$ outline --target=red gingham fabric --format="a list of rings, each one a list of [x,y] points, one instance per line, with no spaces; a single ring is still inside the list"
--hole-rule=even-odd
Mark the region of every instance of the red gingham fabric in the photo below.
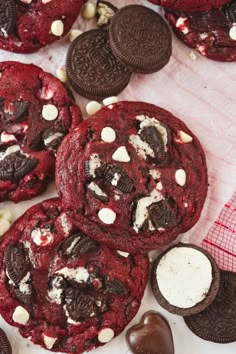
[[[207,235],[202,242],[202,247],[212,255],[215,259],[218,265],[221,269],[229,271],[236,272],[236,191],[233,196],[228,203],[226,203],[221,212],[218,218],[210,229]]]

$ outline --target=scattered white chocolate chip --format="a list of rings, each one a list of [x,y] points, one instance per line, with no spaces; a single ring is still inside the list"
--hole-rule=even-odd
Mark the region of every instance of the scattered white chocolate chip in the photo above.
[[[10,221],[9,221],[5,219],[0,219],[0,236],[3,236],[9,229],[11,225]]]
[[[176,183],[180,185],[180,186],[184,186],[186,182],[186,174],[185,170],[181,169],[178,169],[175,174],[175,177]]]
[[[236,22],[231,28],[229,32],[229,35],[231,39],[236,41]]]
[[[99,333],[98,336],[98,340],[102,343],[106,343],[110,341],[114,336],[114,331],[110,328],[104,328],[106,329],[102,329]]]
[[[117,253],[121,255],[123,257],[127,258],[129,255],[129,253],[122,251],[117,250]]]
[[[130,161],[130,157],[125,146],[121,146],[113,153],[112,158],[113,160],[123,162],[128,162]]]
[[[163,186],[161,182],[158,182],[156,185],[156,189],[158,190],[162,190],[163,188]]]
[[[116,213],[112,210],[108,208],[101,208],[103,209],[99,210],[98,215],[99,219],[105,224],[113,224],[116,219]]]
[[[59,20],[56,20],[52,22],[51,27],[51,31],[53,35],[57,36],[61,36],[63,34],[64,30],[64,25],[63,21]]]
[[[22,0],[20,1],[26,4],[29,4],[33,1],[31,0]]]
[[[88,115],[92,115],[94,114],[102,108],[102,106],[99,102],[95,101],[90,101],[86,106],[86,111]]]
[[[91,18],[95,17],[96,13],[96,6],[93,4],[91,3],[87,3],[83,6],[82,11],[82,16],[86,19],[93,19]]]
[[[81,30],[77,29],[72,29],[69,33],[69,38],[70,42],[73,42],[79,35],[83,33]]]
[[[17,306],[14,311],[13,315],[12,316],[13,321],[20,324],[25,325],[29,319],[30,317],[29,313],[28,312],[25,308],[21,306]]]
[[[102,130],[101,135],[101,139],[105,142],[110,143],[115,141],[116,139],[116,132],[110,127],[104,127]]]
[[[103,101],[103,105],[107,106],[111,104],[119,102],[118,101],[118,97],[116,96],[110,96],[112,97],[105,98]]]
[[[42,0],[42,3],[46,4],[47,3],[51,2],[53,0]]]
[[[65,69],[57,69],[56,71],[56,75],[59,80],[64,83],[67,81],[68,77]]]
[[[46,104],[48,105],[44,105],[42,111],[42,115],[44,119],[48,121],[52,121],[56,119],[58,116],[58,110],[56,106],[52,104]]]
[[[57,337],[50,337],[44,334],[43,333],[43,338],[45,345],[47,348],[48,349],[52,349],[57,339]]]
[[[179,131],[179,136],[182,142],[187,143],[192,142],[193,138],[189,135],[183,131]]]

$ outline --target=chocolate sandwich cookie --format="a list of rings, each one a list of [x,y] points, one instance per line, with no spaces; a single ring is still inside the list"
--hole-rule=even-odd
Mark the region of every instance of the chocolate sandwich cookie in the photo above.
[[[230,1],[228,0],[178,0],[148,0],[151,2],[155,4],[160,5],[166,8],[179,11],[193,12],[202,11],[207,11],[212,9],[216,9]]]
[[[189,316],[184,318],[185,322],[191,331],[198,336],[203,339],[209,341],[217,343],[230,343],[236,341],[236,273],[233,273],[225,271],[221,271],[221,277],[219,293],[213,303],[206,309],[202,312],[193,316]]]
[[[0,346],[1,354],[12,354],[12,350],[11,345],[5,333],[1,328],[0,330]]]
[[[43,192],[47,186],[50,180],[54,179],[55,155],[57,149],[64,137],[70,129],[75,127],[82,119],[80,110],[63,84],[55,77],[36,66],[14,62],[2,62],[0,65],[0,124],[0,201],[9,200],[16,202],[23,200],[29,199]]]
[[[58,152],[56,171],[56,180],[57,190],[63,201],[63,205],[74,213],[74,220],[83,231],[99,241],[119,250],[133,253],[137,252],[145,252],[162,246],[174,240],[180,233],[188,230],[196,223],[200,216],[207,192],[207,173],[205,156],[199,141],[187,126],[180,120],[164,109],[153,105],[141,102],[120,102],[105,107],[79,125],[63,142]]]
[[[131,75],[128,69],[115,57],[110,48],[108,32],[106,29],[93,29],[95,30],[86,31],[75,39],[70,45],[67,56],[66,65],[67,73],[72,86],[81,95],[90,99],[101,100],[119,93],[128,85]]]
[[[41,203],[30,208],[15,222],[2,241],[0,248],[0,264],[1,268],[0,291],[0,313],[8,323],[19,328],[22,337],[30,338],[32,342],[52,351],[79,354],[105,344],[120,333],[134,316],[139,308],[146,284],[148,273],[148,258],[143,255],[127,255],[109,249],[99,244],[73,225],[63,210],[59,199],[55,198]]]
[[[85,0],[60,0],[59,2],[56,0],[5,0],[0,2],[0,48],[13,52],[24,53],[34,52],[41,47],[53,42],[65,36],[76,19]]]
[[[109,34],[110,44],[113,52],[121,62],[129,68],[133,72],[146,74],[155,72],[159,70],[167,64],[170,58],[172,50],[172,46],[171,33],[169,27],[160,15],[154,11],[146,7],[138,5],[129,5],[122,8],[113,16],[109,29]]]
[[[177,315],[184,316],[189,316],[201,312],[211,304],[216,297],[219,290],[220,280],[220,273],[217,264],[211,255],[200,247],[190,244],[184,244],[180,243],[169,248],[158,256],[153,264],[151,276],[151,285],[154,296],[160,305],[168,311]]]
[[[156,312],[152,311],[147,311],[142,317],[139,324],[130,327],[126,334],[126,340],[129,347],[132,353],[137,354],[143,353],[154,354],[174,354],[174,347],[172,333],[169,325],[167,321],[163,316]]]
[[[224,6],[217,9],[206,12],[190,13],[169,11],[166,11],[166,17],[173,28],[177,36],[188,46],[197,50],[201,54],[206,57],[213,60],[227,62],[231,62],[236,61],[236,0],[232,0]]]

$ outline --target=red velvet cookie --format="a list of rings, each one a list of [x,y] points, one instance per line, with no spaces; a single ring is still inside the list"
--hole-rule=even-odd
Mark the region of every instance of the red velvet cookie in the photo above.
[[[174,240],[180,233],[188,230],[198,221],[205,199],[207,191],[207,173],[204,153],[198,140],[184,123],[169,112],[153,105],[141,102],[121,102],[103,108],[68,135],[63,142],[58,152],[56,168],[56,183],[58,192],[66,209],[74,211],[74,218],[77,225],[86,233],[97,240],[119,250],[133,253],[137,252],[145,252],[162,246]]]
[[[32,207],[14,223],[3,239],[0,248],[0,265],[1,269],[0,290],[0,313],[7,322],[14,326],[18,327],[22,336],[28,338],[33,342],[55,352],[65,352],[69,354],[78,354],[105,344],[120,333],[134,316],[139,308],[146,284],[148,272],[148,260],[146,256],[140,255],[123,255],[100,245],[73,225],[68,219],[61,206],[59,199],[55,198],[41,203]]]
[[[211,9],[214,8],[218,9],[218,8],[230,1],[228,0],[148,0],[151,2],[155,4],[160,5],[166,8],[172,9],[173,10],[190,12],[201,11],[206,11]]]
[[[0,48],[13,52],[24,53],[34,52],[40,48],[61,38],[68,32],[76,19],[83,4],[84,0],[29,0],[5,0],[0,2]]]
[[[0,201],[9,200],[16,202],[23,200],[29,199],[43,192],[47,186],[48,182],[54,178],[55,158],[55,154],[59,145],[64,137],[70,129],[75,127],[82,119],[80,110],[63,84],[55,77],[36,66],[14,62],[2,62],[0,66],[1,83],[0,88]]]
[[[233,0],[221,8],[205,12],[191,13],[166,11],[166,17],[172,26],[176,34],[186,45],[199,51],[204,56],[217,61],[226,61],[231,62],[236,61],[236,1]]]

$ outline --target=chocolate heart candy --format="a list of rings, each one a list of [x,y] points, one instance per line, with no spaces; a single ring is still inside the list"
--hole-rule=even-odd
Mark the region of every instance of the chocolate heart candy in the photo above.
[[[133,326],[127,331],[126,336],[126,340],[131,351],[135,354],[174,354],[174,347],[172,335],[170,327],[167,321],[158,313],[153,311],[149,311],[143,315],[139,324]]]

